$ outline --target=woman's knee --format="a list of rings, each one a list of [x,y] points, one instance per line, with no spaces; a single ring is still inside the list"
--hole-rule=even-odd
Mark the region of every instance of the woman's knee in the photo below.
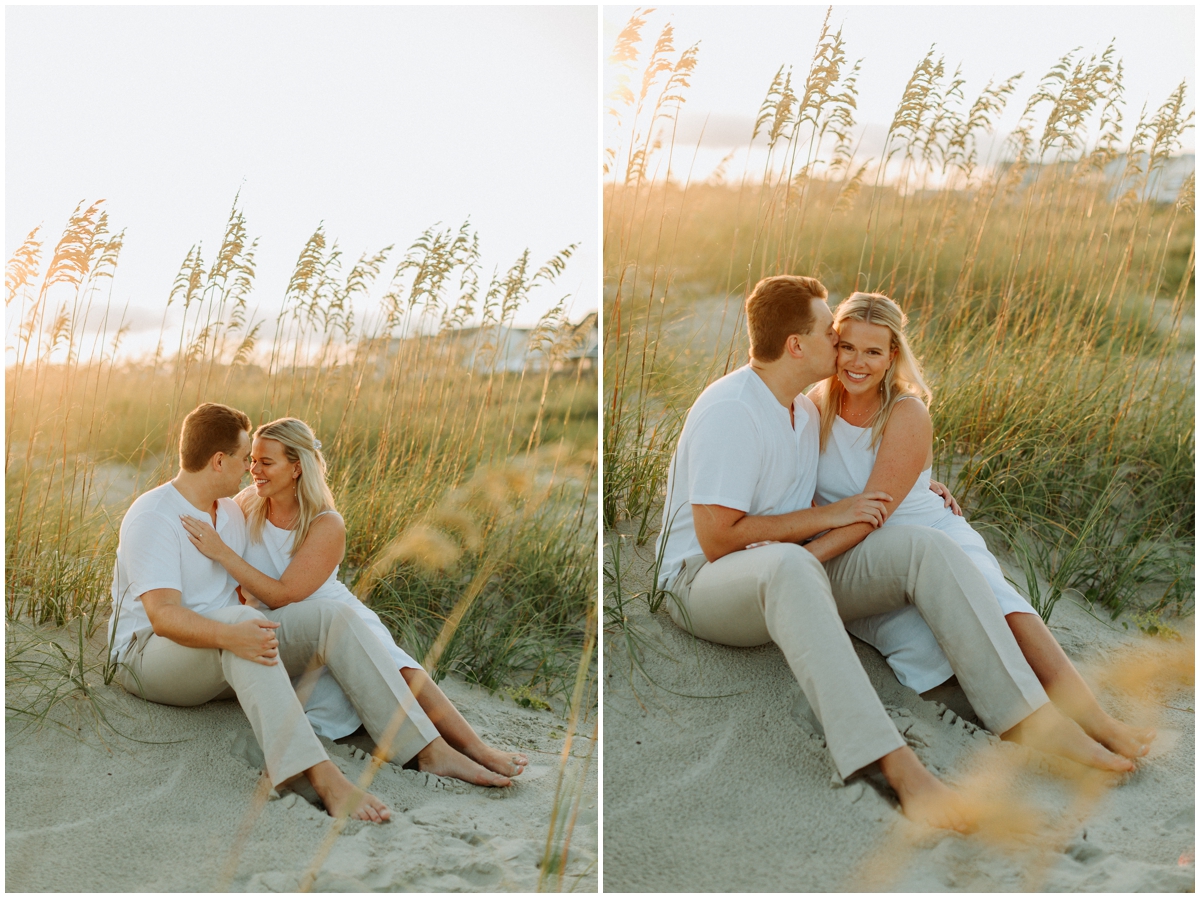
[[[350,606],[343,603],[327,599],[307,599],[302,601],[289,604],[281,607],[266,615],[269,619],[278,620],[290,618],[297,619],[326,619],[332,621],[342,620],[356,616]]]
[[[914,555],[935,554],[946,556],[960,555],[965,557],[963,551],[949,535],[934,528],[917,525],[898,525],[877,530],[872,536],[877,542],[886,540],[893,543],[892,550],[904,550]]]

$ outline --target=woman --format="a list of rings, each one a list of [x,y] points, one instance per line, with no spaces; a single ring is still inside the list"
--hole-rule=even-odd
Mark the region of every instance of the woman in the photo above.
[[[443,772],[482,785],[506,785],[526,768],[526,755],[500,751],[485,744],[419,664],[397,646],[383,623],[336,578],[345,550],[345,528],[325,479],[326,468],[320,443],[306,423],[294,418],[282,418],[259,427],[253,435],[251,473],[255,483],[234,498],[246,517],[248,542],[245,560],[228,547],[207,520],[188,516],[180,517],[192,543],[207,557],[220,563],[239,584],[245,602],[274,608],[315,597],[349,604],[384,644],[419,703],[450,747],[465,756],[457,769]],[[361,723],[344,692],[326,669],[322,667],[304,709],[317,734],[336,740],[355,731]]]
[[[834,316],[839,339],[836,375],[817,385],[810,396],[821,411],[817,504],[827,504],[867,490],[881,490],[896,498],[887,503],[887,523],[929,526],[949,534],[978,566],[992,588],[1020,648],[1052,701],[1099,743],[1130,760],[1145,755],[1156,732],[1131,728],[1107,715],[1033,607],[1011,587],[983,540],[957,512],[929,489],[932,461],[932,426],[926,403],[932,399],[904,333],[906,317],[894,301],[880,294],[854,293],[839,305]],[[847,630],[879,649],[903,684],[922,693],[947,680],[953,673],[931,630],[912,606],[847,624]],[[870,527],[857,525],[825,534],[807,545],[821,557],[845,551],[869,535]]]

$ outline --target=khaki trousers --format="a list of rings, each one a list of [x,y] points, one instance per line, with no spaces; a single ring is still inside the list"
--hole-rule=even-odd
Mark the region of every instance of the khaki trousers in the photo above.
[[[1025,660],[983,575],[950,538],[932,528],[896,526],[878,529],[857,546],[824,565],[797,544],[776,544],[735,552],[708,564],[702,555],[689,558],[670,588],[676,600],[667,604],[674,622],[702,639],[732,646],[753,646],[772,641],[778,644],[824,729],[829,750],[843,778],[905,744],[885,710],[856,655],[842,623],[914,603],[934,633],[980,719],[994,732],[1003,733],[1049,700]]]
[[[154,634],[151,627],[138,631],[118,670],[117,679],[126,690],[150,701],[177,706],[195,706],[214,699],[237,697],[263,750],[270,779],[275,786],[329,758],[306,718],[289,678],[325,665],[342,687],[361,720],[386,757],[400,764],[409,760],[440,734],[421,708],[384,646],[348,605],[330,601],[308,600],[264,613],[244,606],[231,606],[208,616],[230,624],[261,616],[278,622],[279,664],[269,667],[218,649],[186,647]],[[396,717],[400,726],[387,751],[382,741]]]

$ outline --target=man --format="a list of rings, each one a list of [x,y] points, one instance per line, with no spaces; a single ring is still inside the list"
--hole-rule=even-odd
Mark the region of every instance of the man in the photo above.
[[[760,280],[746,302],[751,362],[707,387],[690,410],[671,464],[660,544],[663,560],[659,583],[676,597],[668,610],[677,624],[700,638],[728,645],[778,644],[823,726],[832,758],[843,779],[876,760],[909,818],[959,830],[969,825],[952,792],[925,769],[891,722],[856,656],[842,622],[885,612],[912,601],[930,625],[981,720],[1004,737],[1105,769],[1128,769],[1128,762],[1106,751],[1054,708],[1020,651],[982,574],[950,538],[929,528],[892,526],[875,530],[857,546],[832,559],[819,558],[799,544],[826,530],[866,524],[879,529],[891,497],[879,492],[861,494],[824,507],[812,507],[819,453],[818,410],[801,391],[835,372],[837,338],[824,286],[811,277],[779,276]]]
[[[119,662],[117,679],[130,693],[164,704],[190,706],[237,695],[262,749],[271,781],[276,787],[303,773],[331,813],[382,823],[391,813],[381,800],[354,787],[328,757],[307,720],[289,678],[324,663],[350,699],[384,759],[402,763],[415,759],[421,770],[504,786],[508,779],[486,772],[447,745],[418,703],[384,647],[349,607],[335,602],[309,600],[264,613],[238,603],[236,583],[219,564],[206,558],[191,544],[178,516],[206,514],[224,541],[241,554],[247,539],[242,512],[231,499],[250,465],[250,421],[242,411],[207,402],[186,416],[180,440],[180,470],[173,480],[137,497],[122,521],[112,592],[114,609],[109,628],[110,650]]]

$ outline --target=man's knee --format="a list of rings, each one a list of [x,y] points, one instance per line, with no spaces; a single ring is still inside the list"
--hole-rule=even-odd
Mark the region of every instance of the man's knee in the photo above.
[[[763,553],[761,564],[757,569],[760,596],[764,603],[769,602],[771,596],[786,602],[805,601],[811,602],[825,596],[831,608],[834,604],[826,571],[814,555],[798,545],[788,543],[768,546],[750,551]]]
[[[780,582],[787,585],[801,584],[815,578],[827,582],[827,576],[822,565],[813,554],[798,545],[790,543],[781,543],[755,549],[750,551],[763,552],[760,575],[770,582]]]
[[[227,623],[235,624],[247,620],[266,617],[263,613],[255,608],[238,604],[219,609],[207,615],[212,619]]]

